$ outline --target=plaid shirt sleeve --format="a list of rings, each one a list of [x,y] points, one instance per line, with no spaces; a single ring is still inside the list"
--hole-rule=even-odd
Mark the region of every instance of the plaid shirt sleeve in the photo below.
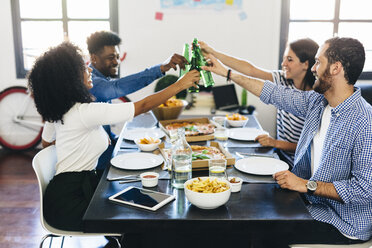
[[[260,98],[264,103],[268,104],[272,104],[278,108],[284,110],[293,114],[300,117],[305,117],[307,113],[308,109],[310,105],[309,103],[310,97],[313,91],[307,92],[301,91],[280,85],[276,85],[269,81],[265,81],[263,89],[261,93]]]

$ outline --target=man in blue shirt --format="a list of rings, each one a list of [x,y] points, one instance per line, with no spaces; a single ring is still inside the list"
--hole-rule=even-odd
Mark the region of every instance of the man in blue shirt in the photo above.
[[[264,102],[306,118],[302,133],[296,149],[293,171],[285,171],[277,172],[273,176],[281,188],[297,191],[305,194],[310,214],[318,221],[313,230],[304,234],[299,229],[292,235],[288,235],[267,239],[263,242],[272,240],[278,248],[281,241],[283,245],[290,243],[356,243],[365,241],[371,238],[372,232],[372,107],[361,96],[361,92],[354,85],[362,71],[365,60],[365,50],[360,42],[351,38],[340,38],[336,37],[328,40],[320,47],[316,55],[316,62],[311,69],[316,78],[312,91],[298,91],[275,85],[271,82],[245,77],[236,73],[229,73],[232,80],[257,96]],[[203,68],[224,76],[228,75],[228,70],[219,63],[215,58],[211,57],[212,66]]]
[[[97,102],[111,102],[111,100],[127,95],[141,89],[150,84],[155,80],[165,75],[165,73],[172,68],[176,71],[177,65],[184,70],[187,61],[182,55],[175,54],[163,63],[146,69],[144,71],[117,79],[120,59],[119,54],[119,49],[118,45],[121,43],[121,39],[117,34],[110,31],[99,31],[90,35],[87,39],[88,50],[90,54],[90,67],[93,69],[92,74],[92,79],[93,87],[90,91],[95,97]],[[110,126],[104,126],[104,128],[109,135],[110,136],[111,144],[105,152],[101,156],[98,162],[97,170],[102,172],[106,165],[111,159],[113,149],[117,138],[111,131]]]

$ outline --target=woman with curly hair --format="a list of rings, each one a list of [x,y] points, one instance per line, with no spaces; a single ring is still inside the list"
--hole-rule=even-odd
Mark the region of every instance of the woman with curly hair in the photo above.
[[[211,55],[215,57],[228,67],[241,73],[252,77],[271,81],[279,85],[283,85],[292,89],[296,89],[306,91],[311,90],[315,80],[311,68],[315,62],[315,55],[319,47],[316,42],[308,38],[294,40],[288,44],[283,55],[282,70],[268,70],[257,67],[253,63],[227,55],[214,49],[206,44],[205,42],[199,41],[199,44],[203,52]],[[293,168],[294,155],[297,145],[305,120],[304,118],[295,116],[283,110],[277,110],[277,140],[267,135],[259,135],[256,139],[262,146],[278,148],[278,153],[281,159],[288,163]]]
[[[177,93],[194,85],[199,79],[199,73],[195,69],[164,90],[136,102],[123,103],[119,104],[95,103],[89,90],[92,86],[91,77],[91,69],[85,65],[79,48],[70,43],[66,42],[51,49],[37,59],[29,75],[28,80],[29,87],[34,97],[36,108],[46,122],[44,128],[42,136],[44,146],[52,145],[55,141],[57,155],[56,174],[47,187],[44,196],[44,217],[49,224],[57,228],[74,231],[82,229],[82,218],[98,183],[98,178],[95,169],[99,156],[106,150],[109,140],[102,126],[114,123],[129,121],[135,116],[148,111],[154,107],[159,105]]]

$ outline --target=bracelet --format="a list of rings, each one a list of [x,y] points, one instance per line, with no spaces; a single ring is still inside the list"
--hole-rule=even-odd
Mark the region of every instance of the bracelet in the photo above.
[[[229,69],[227,73],[227,75],[226,79],[227,77],[226,82],[228,82],[232,79],[230,78],[231,70],[232,69]]]

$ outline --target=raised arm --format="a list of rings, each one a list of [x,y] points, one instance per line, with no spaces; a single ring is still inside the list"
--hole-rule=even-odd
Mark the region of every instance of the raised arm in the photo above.
[[[219,51],[217,51],[204,42],[199,40],[199,44],[201,48],[204,55],[212,55],[219,60],[225,65],[233,69],[234,70],[246,75],[264,80],[274,81],[271,72],[267,70],[260,68],[256,66],[252,63],[246,60],[245,60],[230,56]]]
[[[171,97],[183,90],[195,86],[194,82],[198,82],[200,78],[200,73],[196,70],[192,70],[186,74],[176,82],[165,89],[149,96],[141,100],[134,103],[135,111],[135,116],[148,111],[164,102]]]
[[[230,76],[231,80],[249,91],[253,94],[259,97],[262,91],[264,85],[264,81],[260,79],[255,78],[248,76],[244,76],[240,74],[231,71]],[[228,69],[221,64],[214,56],[210,55],[206,56],[206,57],[209,61],[210,66],[203,66],[202,69],[213,72],[213,73],[226,77],[228,72]]]

